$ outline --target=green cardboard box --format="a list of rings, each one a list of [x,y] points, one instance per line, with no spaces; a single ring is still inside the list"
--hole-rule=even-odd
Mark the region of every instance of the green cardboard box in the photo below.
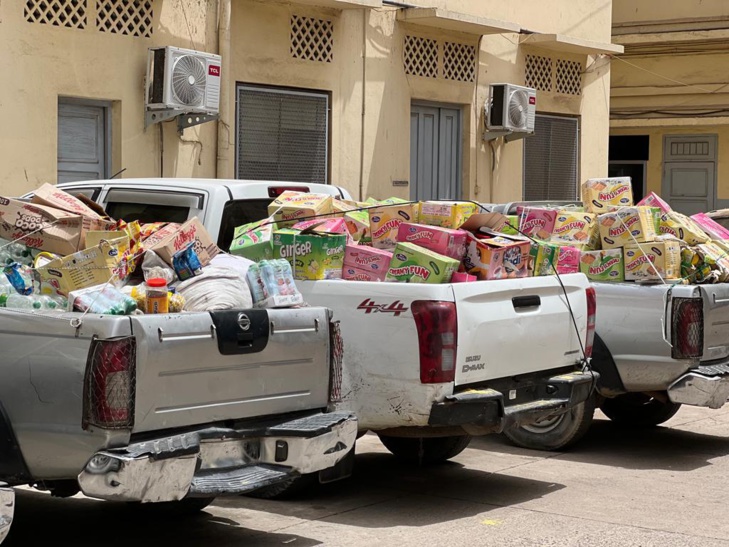
[[[393,281],[413,283],[427,283],[434,284],[450,282],[452,274],[458,269],[459,261],[439,254],[411,243],[398,243],[395,248],[385,281]]]
[[[301,280],[341,279],[347,236],[343,234],[331,234],[305,231],[301,232],[291,229],[282,229],[273,232],[273,248],[274,258],[280,258],[288,260],[292,268],[294,278]]]
[[[253,261],[258,262],[262,260],[269,260],[273,258],[273,233],[275,229],[275,224],[268,224],[272,219],[266,219],[264,220],[240,226],[235,229],[233,240],[230,249],[230,253],[234,255],[241,256]]]

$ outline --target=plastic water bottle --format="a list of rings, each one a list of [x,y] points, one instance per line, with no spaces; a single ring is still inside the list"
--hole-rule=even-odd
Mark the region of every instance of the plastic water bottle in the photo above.
[[[270,296],[276,296],[280,295],[278,284],[276,278],[275,268],[270,261],[263,261],[259,263],[261,275],[265,285],[266,289]]]
[[[22,295],[16,293],[8,295],[6,302],[6,308],[28,310],[39,309],[40,305],[32,296],[28,296]],[[38,307],[35,305],[38,304]]]
[[[285,289],[287,295],[296,295],[298,292],[294,280],[293,273],[290,262],[284,259],[280,259],[279,262],[281,266]]]
[[[260,268],[258,264],[252,264],[249,268],[246,275],[251,292],[255,303],[264,301],[268,296],[268,294],[262,280]]]

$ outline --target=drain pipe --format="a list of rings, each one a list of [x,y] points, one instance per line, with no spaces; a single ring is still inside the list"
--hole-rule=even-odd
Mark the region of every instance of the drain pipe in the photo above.
[[[229,170],[230,158],[229,89],[231,79],[230,47],[231,9],[231,0],[219,0],[218,5],[219,10],[218,17],[218,53],[221,57],[221,76],[220,97],[219,118],[217,122],[217,155],[216,178],[232,178]]]
[[[360,155],[359,192],[358,197],[359,201],[364,201],[364,177],[365,161],[364,157],[365,151],[365,140],[366,134],[365,130],[366,114],[366,82],[367,74],[366,70],[367,54],[367,39],[368,17],[368,11],[363,9],[362,12],[362,31],[363,35],[362,50],[362,92],[361,115]]]

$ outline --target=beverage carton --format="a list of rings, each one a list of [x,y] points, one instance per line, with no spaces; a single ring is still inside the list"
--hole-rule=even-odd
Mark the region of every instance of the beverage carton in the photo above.
[[[194,243],[194,250],[198,257],[202,266],[208,265],[212,259],[219,254],[220,250],[212,240],[209,234],[197,217],[194,217],[178,227],[174,224],[165,226],[143,241],[144,249],[153,251],[164,261],[172,265],[174,255],[187,247],[190,243]]]
[[[580,262],[580,271],[593,281],[612,281],[621,282],[625,280],[624,261],[623,249],[620,248],[606,250],[586,251],[581,253]]]
[[[342,278],[345,280],[375,282],[385,281],[388,269],[387,267],[381,270],[375,271],[368,269],[361,269],[352,267],[345,264],[342,271]]]
[[[689,217],[692,219],[698,224],[707,235],[713,239],[720,240],[729,240],[729,231],[723,226],[712,219],[704,213],[699,213]]]
[[[601,214],[598,218],[599,231],[602,248],[606,249],[623,247],[628,244],[641,243],[653,241],[657,238],[656,227],[656,216],[657,210],[649,207],[623,207],[613,212]]]
[[[360,241],[364,238],[370,238],[370,228],[369,213],[366,211],[360,210],[358,211],[353,211],[345,213],[344,218],[346,226],[350,234],[355,241]]]
[[[465,253],[468,234],[465,230],[456,230],[419,224],[406,223],[402,223],[399,227],[397,238],[397,242],[404,242],[413,243],[442,255],[461,261]]]
[[[482,239],[470,233],[466,254],[463,261],[467,273],[475,275],[481,280],[527,277],[530,273],[530,242],[526,240],[518,240],[500,236]]]
[[[650,281],[671,280],[681,279],[681,259],[680,242],[676,240],[665,240],[646,243],[628,245],[624,248],[625,264],[625,280],[631,280]]]
[[[449,283],[452,275],[458,268],[459,261],[439,254],[411,243],[397,243],[393,253],[393,257],[386,276],[386,281],[394,281],[412,283]]]
[[[16,241],[32,248],[63,256],[71,254],[79,250],[82,246],[84,227],[83,216],[61,210],[56,208],[22,202],[14,199],[0,198],[0,237],[10,241]]]
[[[392,258],[392,253],[388,251],[366,246],[356,245],[347,245],[345,249],[344,266],[361,270],[373,271],[374,273],[382,272],[383,279],[386,273]]]
[[[276,227],[271,218],[260,221],[240,226],[235,229],[233,240],[230,247],[230,253],[237,256],[241,256],[253,261],[258,262],[264,260],[271,260],[273,257],[273,232]]]
[[[672,211],[662,213],[660,218],[659,231],[660,235],[668,235],[684,241],[689,245],[695,245],[705,243],[709,241],[709,237],[694,220],[679,213]]]
[[[613,177],[611,178],[600,178],[587,180],[582,186],[582,196],[585,207],[588,212],[597,213],[602,213],[607,212],[617,207],[633,206],[633,201],[631,181],[630,177]]]
[[[519,206],[517,209],[518,227],[521,232],[529,236],[544,240],[549,239],[554,227],[558,211],[553,209],[527,207]]]
[[[332,196],[323,194],[302,193],[286,191],[269,205],[268,210],[269,216],[273,216],[279,228],[289,227],[297,221],[304,219],[308,220],[316,216],[330,214],[332,213]]]
[[[373,208],[368,210],[370,227],[371,231],[372,245],[377,248],[389,250],[393,248],[397,243],[397,236],[400,224],[404,222],[414,222],[416,206],[412,204],[397,204]]]
[[[599,232],[595,214],[582,212],[578,212],[567,209],[563,209],[558,211],[550,240],[555,243],[566,242],[574,246],[580,245],[587,248],[594,249],[599,245]]]
[[[651,192],[639,202],[638,202],[637,206],[646,206],[655,207],[660,209],[662,213],[668,213],[672,211],[671,206],[653,192]]]
[[[346,234],[330,234],[310,232],[300,232],[290,229],[280,229],[273,232],[273,241],[274,257],[289,260],[295,279],[304,280],[335,279],[341,279],[346,243]]]
[[[465,202],[433,201],[425,201],[420,204],[419,211],[419,222],[423,224],[455,229],[460,227],[469,217],[477,212],[479,208],[476,204]]]
[[[537,242],[531,244],[531,254],[534,258],[533,273],[534,276],[545,276],[554,275],[555,271],[559,274],[579,273],[580,263],[580,255],[581,251],[575,247],[545,242]],[[536,248],[536,256],[533,250]]]

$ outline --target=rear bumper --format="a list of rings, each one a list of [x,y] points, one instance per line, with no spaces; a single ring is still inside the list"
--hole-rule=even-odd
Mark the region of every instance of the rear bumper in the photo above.
[[[671,402],[715,409],[721,408],[726,403],[729,396],[729,362],[719,363],[719,364],[700,366],[689,371],[671,384],[667,391]]]
[[[5,483],[0,483],[0,542],[1,544],[8,534],[13,520],[15,499],[14,490],[6,485]]]
[[[562,413],[583,402],[589,397],[595,384],[597,374],[589,372],[574,372],[543,378],[536,378],[525,381],[516,382],[495,388],[467,390],[447,397],[445,401],[432,406],[429,421],[430,426],[476,428],[498,432]]]
[[[91,458],[77,479],[84,495],[100,499],[122,501],[157,502],[174,501],[189,497],[211,497],[240,494],[306,474],[333,468],[354,448],[357,431],[357,419],[351,414],[343,411],[325,414],[318,414],[239,429],[213,428],[131,444],[127,448],[99,451]]]

